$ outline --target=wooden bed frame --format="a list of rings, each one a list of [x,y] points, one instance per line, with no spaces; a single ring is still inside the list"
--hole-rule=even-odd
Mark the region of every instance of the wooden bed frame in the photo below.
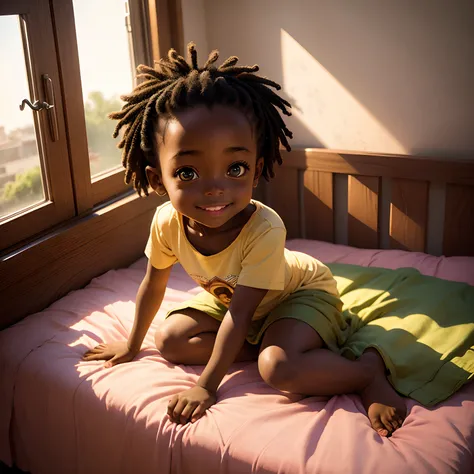
[[[287,227],[289,238],[306,238],[344,244],[362,248],[399,249],[424,252],[436,255],[474,255],[474,161],[466,161],[396,155],[342,152],[319,149],[299,149],[283,153],[283,165],[277,170],[275,179],[262,185],[256,197],[275,209],[282,217]]]
[[[297,150],[283,153],[284,164],[276,170],[276,178],[269,183],[262,180],[254,196],[272,207],[282,216],[288,230],[288,237],[314,239],[365,248],[395,248],[425,252],[435,255],[474,255],[474,161],[447,160],[406,156],[331,151],[320,149]],[[70,291],[84,286],[93,278],[110,269],[126,266],[142,256],[155,208],[162,202],[154,195],[144,200],[129,196],[96,211],[93,215],[70,222],[65,227],[18,250],[14,249],[0,258],[0,329],[44,308]]]

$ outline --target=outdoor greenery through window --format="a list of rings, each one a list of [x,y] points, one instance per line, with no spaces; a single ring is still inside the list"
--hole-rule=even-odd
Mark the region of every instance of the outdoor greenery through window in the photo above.
[[[19,19],[17,15],[0,16],[0,62],[3,71],[9,71],[0,77],[0,220],[29,206],[44,200],[45,194],[43,189],[39,155],[34,118],[31,110],[27,105],[22,112],[19,107],[22,99],[31,99]]]
[[[116,124],[107,118],[108,113],[118,110],[123,106],[119,96],[132,90],[134,83],[134,69],[131,30],[128,12],[128,2],[123,0],[73,0],[84,104],[90,166],[92,177],[120,166],[120,152],[116,147],[117,141],[111,137]]]

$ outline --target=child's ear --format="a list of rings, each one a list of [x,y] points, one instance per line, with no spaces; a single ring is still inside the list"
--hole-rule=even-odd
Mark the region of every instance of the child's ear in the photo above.
[[[254,178],[253,187],[256,188],[258,184],[259,179],[262,173],[264,165],[264,159],[262,158],[258,158],[257,160],[255,174]]]
[[[167,192],[162,182],[161,174],[159,169],[150,166],[146,166],[146,173],[149,184],[153,189],[159,196],[163,196],[167,194]]]

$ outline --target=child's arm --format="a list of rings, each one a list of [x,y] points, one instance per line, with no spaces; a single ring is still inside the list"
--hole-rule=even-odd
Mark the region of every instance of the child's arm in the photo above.
[[[161,305],[172,266],[165,269],[156,269],[148,262],[146,274],[138,290],[136,301],[136,307],[134,324],[130,335],[128,341],[122,341],[105,344],[101,344],[93,349],[85,353],[82,360],[108,360],[104,367],[111,367],[114,365],[131,361],[139,352],[144,338],[153,320]]]
[[[237,285],[232,300],[230,307],[223,320],[216,336],[216,340],[211,357],[207,365],[198,381],[198,385],[212,392],[216,392],[219,385],[244,344],[249,328],[252,319],[258,306],[267,292],[267,290],[253,288]]]
[[[216,340],[211,356],[196,386],[191,389],[174,396],[168,406],[168,414],[173,421],[184,423],[197,420],[204,414],[205,410],[215,403],[215,393],[224,376],[235,359],[245,341],[252,318],[258,306],[268,290],[248,287],[237,285],[234,292],[229,310],[226,314],[217,333]]]

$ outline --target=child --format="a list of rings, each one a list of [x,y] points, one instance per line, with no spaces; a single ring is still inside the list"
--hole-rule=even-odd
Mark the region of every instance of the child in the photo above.
[[[400,427],[406,414],[405,403],[386,380],[384,363],[378,352],[370,348],[356,362],[346,359],[334,352],[343,342],[344,321],[335,281],[327,267],[310,256],[284,249],[286,233],[282,220],[272,209],[250,198],[261,176],[267,179],[274,176],[273,163],[281,164],[280,143],[290,151],[287,139],[292,137],[276,108],[288,116],[290,104],[269,88],[281,89],[278,84],[254,74],[259,66],[237,67],[237,57],[230,57],[219,67],[214,66],[219,54],[213,51],[203,68],[198,68],[195,45],[189,44],[189,63],[174,50],[154,69],[144,66],[138,68],[145,80],[131,94],[122,98],[127,102],[120,112],[110,115],[118,120],[115,137],[123,126],[127,127],[121,144],[127,182],[133,181],[136,191],[148,194],[148,184],[161,196],[168,194],[169,202],[157,208],[145,254],[149,260],[146,274],[137,294],[135,322],[128,342],[102,344],[85,354],[85,360],[107,359],[106,367],[132,360],[139,351],[146,333],[161,304],[172,265],[179,261],[190,276],[206,290],[187,303],[171,311],[156,332],[156,346],[167,360],[177,364],[206,364],[205,369],[194,387],[173,397],[169,403],[168,414],[177,423],[195,422],[216,402],[216,390],[231,364],[236,361],[257,360],[262,379],[276,389],[301,394],[322,396],[356,392],[360,394],[373,428],[384,437]]]

